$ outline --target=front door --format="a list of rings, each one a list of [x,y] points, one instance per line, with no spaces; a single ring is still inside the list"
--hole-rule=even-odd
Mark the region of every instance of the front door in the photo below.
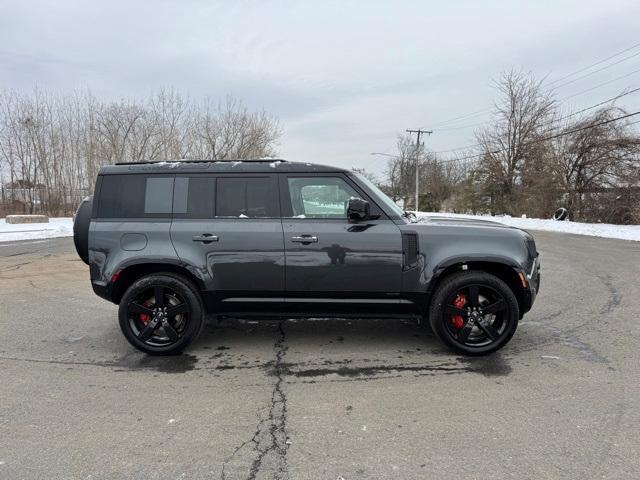
[[[379,218],[357,223],[350,223],[347,218],[347,205],[350,198],[355,197],[372,202],[344,175],[297,175],[292,174],[280,176],[284,239],[286,259],[286,283],[287,299],[297,297],[346,299],[369,298],[389,299],[397,297],[401,291],[402,249],[401,234],[398,227],[375,204],[371,204],[372,215]]]
[[[206,289],[221,303],[245,303],[258,302],[261,297],[277,301],[284,293],[284,251],[282,229],[278,201],[277,176],[256,174],[239,176],[225,175],[205,175],[177,176],[175,181],[174,212],[171,233],[172,240],[180,259],[206,283]]]

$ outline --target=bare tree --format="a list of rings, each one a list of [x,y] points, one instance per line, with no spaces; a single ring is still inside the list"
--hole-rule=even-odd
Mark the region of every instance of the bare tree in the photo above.
[[[193,159],[216,160],[256,158],[275,155],[277,142],[282,134],[277,120],[263,111],[253,112],[232,97],[218,104],[209,99],[197,104],[172,89],[162,89],[146,100],[125,99],[111,102],[100,102],[88,91],[61,96],[36,89],[30,94],[8,91],[0,91],[0,183],[2,190],[0,210],[42,211],[52,214],[69,214],[92,187],[99,168],[108,163],[163,159]]]
[[[456,184],[461,180],[461,171],[455,162],[446,162],[437,157],[433,152],[425,151],[421,148],[417,155],[415,145],[409,135],[399,135],[397,143],[398,155],[388,162],[387,178],[390,184],[384,189],[390,192],[394,200],[402,199],[406,205],[415,203],[414,196],[415,190],[416,162],[419,162],[418,172],[419,176],[420,201],[419,210],[438,211],[442,206],[443,202],[452,195]]]
[[[409,199],[415,187],[415,179],[416,163],[415,146],[409,135],[399,135],[397,141],[396,147],[398,152],[396,156],[388,161],[387,176],[389,180],[389,184],[388,189],[394,201],[402,200],[405,206],[409,204]]]
[[[575,220],[585,220],[629,223],[632,219],[635,205],[634,198],[630,192],[639,188],[637,173],[640,169],[640,139],[628,122],[612,120],[625,114],[624,110],[614,107],[606,107],[573,123],[564,125],[564,129],[568,134],[555,138],[552,143],[555,162],[565,195],[565,203]]]
[[[515,214],[518,206],[517,190],[522,181],[522,175],[526,163],[537,159],[532,142],[540,138],[544,131],[544,125],[550,121],[555,108],[555,102],[551,95],[542,89],[542,83],[533,79],[531,75],[513,70],[503,74],[495,84],[502,98],[495,104],[492,125],[477,132],[476,136],[481,148],[482,155],[479,164],[479,174],[484,177],[483,182],[489,187],[486,193],[490,196],[490,210]]]

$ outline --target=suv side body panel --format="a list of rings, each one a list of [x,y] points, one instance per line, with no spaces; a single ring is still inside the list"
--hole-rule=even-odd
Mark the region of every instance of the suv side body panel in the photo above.
[[[171,236],[179,258],[184,266],[202,281],[207,291],[215,292],[221,299],[225,296],[258,296],[262,294],[266,296],[283,295],[284,287],[284,260],[282,226],[280,219],[245,219],[241,220],[223,219],[212,219],[207,221],[174,219],[171,229]],[[193,241],[193,236],[201,236],[206,233],[219,239],[209,243]]]
[[[286,258],[286,289],[288,297],[323,296],[362,296],[397,297],[401,291],[402,247],[400,230],[358,186],[343,174],[280,174],[280,194]],[[372,203],[372,213],[379,217],[358,223],[349,222],[347,218],[331,218],[319,212],[315,217],[302,215],[294,216],[289,189],[289,181],[316,182],[320,184],[327,182],[342,184],[353,193]],[[313,242],[300,241],[306,237],[311,238]]]
[[[125,268],[139,264],[164,263],[178,265],[180,261],[172,244],[170,236],[171,214],[162,214],[164,218],[150,216],[146,218],[142,215],[137,218],[117,218],[101,215],[101,202],[105,202],[102,194],[105,187],[104,175],[99,175],[96,184],[92,217],[89,230],[89,253],[90,275],[94,291],[100,296],[110,299],[112,281]],[[141,177],[145,180],[149,178],[162,179],[168,188],[164,195],[170,203],[173,186],[173,175],[154,175]],[[124,169],[121,173],[130,174]]]
[[[119,271],[133,265],[155,263],[168,263],[178,265],[180,261],[170,239],[170,230],[171,220],[151,220],[123,221],[98,219],[92,221],[92,234],[94,239],[89,249],[89,257],[92,282],[96,285],[105,287]]]
[[[284,259],[282,227],[279,211],[276,175],[270,174],[255,176],[235,176],[223,174],[207,176],[212,180],[212,192],[205,192],[217,198],[212,203],[214,211],[209,218],[180,218],[178,201],[187,194],[179,189],[188,189],[188,179],[177,177],[174,198],[174,215],[171,231],[171,238],[180,259],[188,270],[201,280],[207,292],[215,292],[216,298],[251,296],[282,296],[284,289]],[[246,216],[242,213],[232,218],[216,216],[219,209],[217,192],[220,182],[231,181],[243,178],[253,178],[267,183],[269,199],[266,209],[272,216]],[[237,205],[228,205],[230,209]]]
[[[323,295],[328,296],[335,293],[362,295],[398,296],[401,290],[402,254],[401,236],[398,226],[386,219],[371,220],[363,224],[350,224],[343,220],[293,219],[284,219],[283,223],[286,249],[287,294],[295,296]],[[301,236],[311,236],[317,239],[316,243],[299,243],[292,240]]]

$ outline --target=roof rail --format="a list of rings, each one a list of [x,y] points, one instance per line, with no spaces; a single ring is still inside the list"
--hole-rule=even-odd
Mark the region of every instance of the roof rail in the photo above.
[[[288,162],[287,160],[279,158],[270,158],[249,159],[223,160],[166,160],[148,161],[126,162],[116,162],[115,165],[139,165],[154,164],[177,163],[193,164],[204,163],[223,163],[246,162],[256,163],[265,162]]]

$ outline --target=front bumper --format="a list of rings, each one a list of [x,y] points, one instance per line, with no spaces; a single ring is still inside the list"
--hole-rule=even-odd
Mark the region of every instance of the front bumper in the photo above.
[[[540,261],[539,256],[536,256],[529,271],[525,273],[527,287],[523,288],[523,292],[521,306],[521,316],[530,310],[539,292],[541,279],[540,266]]]

